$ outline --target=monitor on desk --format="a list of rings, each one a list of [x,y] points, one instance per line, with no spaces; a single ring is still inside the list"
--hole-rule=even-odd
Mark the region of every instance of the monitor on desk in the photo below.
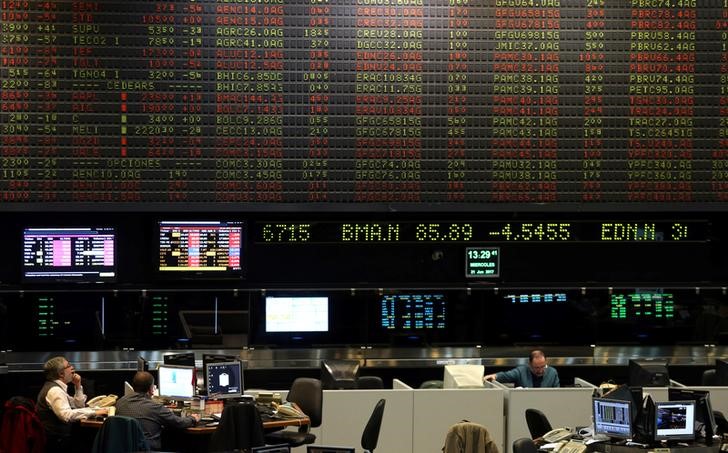
[[[484,365],[467,365],[447,365],[444,367],[443,388],[448,389],[483,388]]]
[[[146,359],[141,356],[138,356],[136,361],[137,363],[137,371],[149,371],[149,363]]]
[[[195,367],[195,360],[194,353],[190,352],[191,353],[184,353],[168,354],[163,356],[163,363],[166,365],[175,365]]]
[[[195,368],[191,366],[167,365],[159,365],[157,385],[160,397],[172,400],[190,400],[195,396],[196,383]]]
[[[211,363],[218,363],[240,361],[239,356],[233,355],[217,354],[203,353],[202,358],[202,365],[203,377],[204,381],[202,385],[203,391],[206,392],[208,384],[207,379],[207,365]]]
[[[231,362],[208,363],[205,368],[206,384],[207,394],[209,398],[230,398],[241,397],[243,392],[243,376],[241,363],[238,361],[229,361]]]
[[[655,424],[654,441],[687,440],[693,440],[695,437],[694,423],[695,419],[695,401],[673,401],[669,402],[655,402]]]
[[[728,361],[721,359],[715,359],[715,373],[716,385],[721,386],[728,386]]]
[[[710,392],[703,390],[695,390],[684,388],[670,388],[668,391],[669,401],[695,401],[695,431],[696,437],[702,437],[708,445],[712,444],[713,437],[717,431],[717,426],[710,399]]]
[[[631,401],[623,401],[605,398],[593,398],[593,408],[594,434],[602,434],[613,438],[626,439],[630,439],[633,437]]]
[[[666,387],[670,385],[670,380],[666,360],[646,360],[642,359],[638,360],[632,359],[629,362],[629,385],[643,387]]]
[[[356,378],[358,377],[360,364],[358,360],[321,360],[321,378],[323,389],[352,389],[356,387]]]

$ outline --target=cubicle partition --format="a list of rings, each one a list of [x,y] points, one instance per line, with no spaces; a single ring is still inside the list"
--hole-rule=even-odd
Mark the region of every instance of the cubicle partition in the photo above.
[[[533,389],[517,388],[506,391],[506,447],[503,451],[511,453],[511,446],[513,441],[522,437],[530,437],[525,418],[525,409],[534,408],[543,411],[554,428],[567,426],[569,427],[589,425],[591,420],[591,404],[593,388],[541,388]]]

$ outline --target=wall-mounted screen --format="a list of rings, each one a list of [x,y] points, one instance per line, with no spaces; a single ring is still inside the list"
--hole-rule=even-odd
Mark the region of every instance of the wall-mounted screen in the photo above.
[[[394,331],[427,330],[447,329],[447,299],[443,293],[413,293],[411,294],[393,294],[383,295],[380,300],[380,324],[383,329]]]
[[[26,281],[43,282],[112,282],[116,279],[115,238],[114,228],[100,227],[59,227],[57,228],[26,228],[23,232],[23,276]]]
[[[324,296],[288,296],[284,297],[268,296],[265,300],[265,332],[270,333],[299,332],[327,332],[329,328],[329,298]]]
[[[205,221],[160,221],[159,226],[159,271],[164,275],[174,274],[176,278],[182,277],[223,278],[243,278],[243,222]]]

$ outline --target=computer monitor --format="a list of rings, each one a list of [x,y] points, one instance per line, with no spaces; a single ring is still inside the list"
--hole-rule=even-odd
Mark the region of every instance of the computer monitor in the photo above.
[[[322,446],[309,445],[306,452],[309,453],[355,453],[355,448],[351,447]]]
[[[633,359],[629,361],[629,386],[652,387],[665,387],[670,385],[669,375],[666,361],[662,360],[637,360]]]
[[[728,386],[728,361],[721,359],[715,359],[715,373],[716,385],[721,386]]]
[[[243,375],[241,361],[232,361],[230,362],[208,363],[205,368],[205,378],[207,394],[208,398],[230,398],[241,397],[243,393]]]
[[[636,432],[638,427],[636,425],[643,399],[642,391],[642,387],[630,387],[624,384],[623,383],[602,396],[604,398],[622,401],[631,403],[630,404],[631,417],[630,418],[633,425],[633,432]]]
[[[232,355],[203,353],[202,358],[202,363],[203,377],[204,381],[201,388],[206,392],[207,386],[207,374],[206,372],[208,364],[213,363],[232,362],[240,360],[239,356]]]
[[[42,282],[113,282],[116,278],[116,260],[115,229],[108,227],[57,227],[55,228],[24,228],[23,233],[23,277],[25,281]]]
[[[184,353],[168,354],[163,356],[163,363],[166,365],[177,365],[195,367],[195,360],[194,353],[190,352],[188,353]]]
[[[265,333],[325,332],[329,331],[329,298],[325,296],[266,296],[265,301]]]
[[[328,359],[321,361],[321,375],[322,387],[325,389],[351,389],[356,388],[356,378],[358,377],[360,364],[358,360],[334,360]]]
[[[693,440],[695,437],[695,431],[694,427],[695,419],[695,401],[673,401],[669,402],[655,402],[655,424],[654,441],[685,440]]]
[[[289,445],[280,444],[282,445],[269,445],[257,447],[252,447],[250,451],[252,453],[290,453],[291,449]]]
[[[137,371],[148,371],[149,369],[149,364],[147,360],[141,356],[138,356],[136,361],[137,363]]]
[[[481,388],[483,387],[484,365],[467,365],[446,365],[444,369],[443,388],[448,389]]]
[[[169,276],[176,279],[185,278],[239,279],[243,277],[242,255],[243,251],[243,222],[235,221],[160,221],[159,226],[159,254],[158,269],[162,276]]]
[[[593,398],[593,409],[594,433],[606,435],[610,437],[624,439],[631,439],[633,435],[632,420],[632,403],[629,401],[623,401],[605,398]]]
[[[160,397],[172,400],[189,400],[193,398],[195,394],[196,384],[195,368],[190,366],[168,365],[159,365],[158,372],[157,385]]]
[[[710,392],[703,390],[695,390],[684,388],[670,388],[668,391],[669,401],[695,401],[695,431],[696,437],[702,437],[706,444],[712,444],[712,438],[717,432],[717,426],[710,399]]]

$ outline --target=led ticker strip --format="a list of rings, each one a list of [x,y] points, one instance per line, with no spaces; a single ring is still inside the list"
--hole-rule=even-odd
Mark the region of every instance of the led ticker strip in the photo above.
[[[728,201],[728,96],[728,3],[691,0],[636,0],[617,4],[603,0],[315,0],[243,0],[11,1],[2,1],[0,59],[0,210],[19,204],[105,203],[113,206],[155,203],[166,209],[206,208],[213,204],[271,205],[297,211],[303,204],[388,209],[395,203],[428,212],[435,203],[448,209],[471,208],[580,209],[586,204],[605,210],[652,205],[657,209],[690,205],[723,209]]]
[[[262,244],[297,244],[320,243],[352,244],[363,243],[503,243],[507,242],[542,243],[593,242],[600,243],[650,243],[707,241],[708,237],[708,224],[704,221],[653,221],[631,222],[599,221],[581,221],[467,222],[343,222],[261,222],[253,225],[254,242]]]

